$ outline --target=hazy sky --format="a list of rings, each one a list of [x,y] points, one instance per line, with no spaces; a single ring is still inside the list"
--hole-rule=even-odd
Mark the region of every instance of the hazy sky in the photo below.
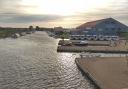
[[[79,25],[88,21],[90,21],[105,18],[112,17],[124,23],[124,24],[128,25],[128,0],[0,0],[0,26],[4,27],[8,26],[9,27],[29,27],[27,26],[32,25],[36,26],[37,25],[43,27],[52,27],[56,26],[71,27],[75,27]]]

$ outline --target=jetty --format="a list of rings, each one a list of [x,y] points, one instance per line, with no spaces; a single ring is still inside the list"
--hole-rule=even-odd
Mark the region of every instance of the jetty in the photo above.
[[[86,75],[99,87],[102,89],[128,89],[128,58],[124,57],[90,57],[86,58],[76,58],[75,61],[80,70],[82,70],[85,74]]]
[[[85,52],[83,51],[87,52],[98,53],[128,53],[128,51],[126,49],[122,49],[118,47],[111,47],[101,46],[103,47],[99,46],[95,46],[97,47],[91,46],[85,46],[87,47],[81,46],[58,46],[57,51],[58,52]]]
[[[77,45],[72,42],[73,43],[69,42],[64,42],[66,43],[63,45],[58,45],[57,50],[57,52],[86,52],[101,53],[128,53],[128,42],[127,44],[126,40],[120,40],[122,41],[113,42],[112,40],[111,44],[109,41],[87,41],[88,43]],[[60,42],[59,44],[61,44]],[[67,43],[67,45],[65,44]]]

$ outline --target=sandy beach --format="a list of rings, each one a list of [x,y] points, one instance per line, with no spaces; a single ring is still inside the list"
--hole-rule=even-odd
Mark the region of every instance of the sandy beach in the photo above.
[[[108,58],[110,57],[105,57],[107,58],[93,58],[81,59],[77,58],[76,61],[77,65],[85,72],[89,73],[89,74],[93,79],[101,88],[106,89],[128,89],[128,63],[127,65],[128,61],[125,57],[120,58],[114,57]]]

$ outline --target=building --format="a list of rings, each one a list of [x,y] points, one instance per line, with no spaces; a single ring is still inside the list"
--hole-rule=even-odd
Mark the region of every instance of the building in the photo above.
[[[75,30],[71,31],[71,39],[75,39],[75,38],[79,39],[87,39],[91,40],[92,39],[99,40],[103,39],[101,40],[106,40],[104,39],[109,40],[107,39],[111,40],[111,36],[113,40],[114,37],[114,39],[118,37],[118,32],[124,32],[128,31],[128,26],[127,26],[112,18],[105,18],[107,19],[103,19],[89,22],[83,24],[77,27],[76,28]],[[83,34],[85,37],[83,38]]]

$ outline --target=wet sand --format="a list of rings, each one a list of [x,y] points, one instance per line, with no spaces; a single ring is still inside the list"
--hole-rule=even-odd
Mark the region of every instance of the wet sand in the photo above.
[[[103,57],[105,58],[93,58],[81,59],[77,58],[76,61],[77,65],[86,73],[88,73],[89,77],[91,77],[92,80],[100,87],[102,88],[100,89],[128,89],[128,63],[127,65],[128,60],[124,57],[120,58],[114,57],[105,57],[107,58]]]

